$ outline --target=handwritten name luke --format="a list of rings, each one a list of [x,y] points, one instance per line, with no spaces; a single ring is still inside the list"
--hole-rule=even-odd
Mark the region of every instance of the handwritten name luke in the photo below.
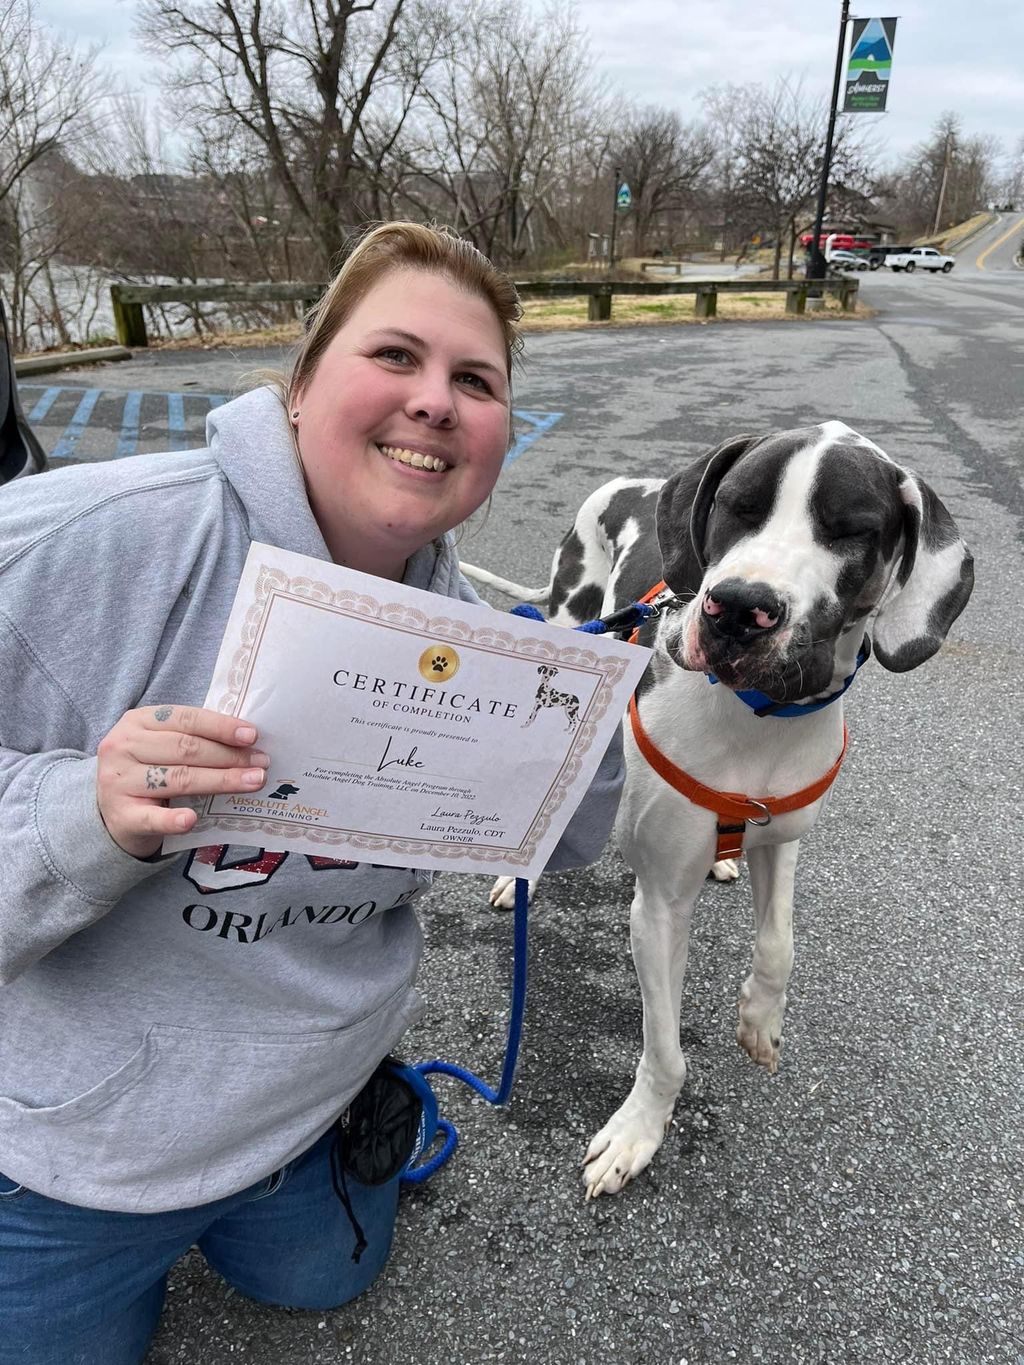
[[[393,737],[389,734],[385,749],[377,765],[377,771],[380,772],[392,766],[400,766],[419,769],[425,767],[424,763],[416,758],[418,746],[414,744],[406,757],[389,757]]]

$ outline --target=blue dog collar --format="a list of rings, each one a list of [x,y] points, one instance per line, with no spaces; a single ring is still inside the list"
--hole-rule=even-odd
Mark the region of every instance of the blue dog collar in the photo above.
[[[845,679],[841,688],[824,699],[807,703],[777,703],[764,693],[753,689],[737,691],[733,694],[760,717],[796,718],[821,710],[839,700],[852,684],[860,668],[871,654],[870,638],[866,636],[858,654],[853,672]],[[707,674],[708,679],[713,685],[720,680],[713,674]]]

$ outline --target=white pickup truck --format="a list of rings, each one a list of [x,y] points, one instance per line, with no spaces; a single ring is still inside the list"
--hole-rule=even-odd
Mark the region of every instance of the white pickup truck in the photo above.
[[[909,273],[917,268],[948,273],[953,269],[955,262],[953,257],[945,255],[930,247],[916,247],[904,252],[890,254],[885,257],[884,264],[895,271],[905,270]]]

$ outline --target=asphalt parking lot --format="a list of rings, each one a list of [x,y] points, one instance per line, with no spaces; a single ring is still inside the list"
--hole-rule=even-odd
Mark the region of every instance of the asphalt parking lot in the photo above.
[[[488,520],[465,543],[465,557],[530,584],[542,581],[553,548],[583,495],[616,473],[666,474],[729,435],[841,417],[926,477],[956,516],[978,559],[977,592],[937,658],[903,677],[870,664],[848,696],[851,752],[826,818],[805,845],[798,877],[795,962],[781,1071],[770,1078],[741,1055],[733,1039],[736,996],[752,946],[748,884],[707,887],[698,906],[681,1021],[691,1071],[669,1135],[651,1169],[618,1197],[584,1205],[578,1167],[588,1141],[626,1094],[639,1050],[640,1005],[628,952],[629,875],[612,847],[594,868],[545,880],[532,913],[530,1000],[517,1086],[510,1106],[497,1112],[446,1080],[436,1086],[463,1139],[454,1161],[428,1185],[402,1197],[395,1253],[365,1299],[326,1315],[268,1310],[230,1293],[194,1252],[173,1273],[165,1316],[147,1365],[300,1365],[506,1362],[825,1365],[1023,1365],[1024,1303],[1021,904],[1020,650],[1006,608],[1024,600],[1024,499],[1020,484],[1019,387],[1011,378],[1024,334],[1024,310],[907,289],[870,279],[881,313],[873,320],[578,332],[532,338],[516,402],[547,424],[507,467]],[[426,1016],[408,1040],[409,1058],[441,1055],[497,1081],[507,1010],[512,918],[487,908],[485,879],[444,878],[424,906]],[[113,367],[89,379],[105,393],[225,393],[253,358],[181,352]],[[124,397],[106,424],[83,423],[73,457],[109,458],[124,428]],[[140,409],[140,449],[168,440],[159,405]],[[182,432],[198,444],[203,404],[185,402]],[[51,446],[67,434],[38,422]]]

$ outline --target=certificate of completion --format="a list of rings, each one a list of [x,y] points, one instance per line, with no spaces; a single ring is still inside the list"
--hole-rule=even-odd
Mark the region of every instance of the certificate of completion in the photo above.
[[[225,843],[390,865],[534,877],[539,875],[588,786],[650,656],[646,649],[449,599],[254,542],[247,559],[204,705],[254,723],[271,763],[261,792],[197,798],[198,822],[190,833],[166,838],[164,851]]]

